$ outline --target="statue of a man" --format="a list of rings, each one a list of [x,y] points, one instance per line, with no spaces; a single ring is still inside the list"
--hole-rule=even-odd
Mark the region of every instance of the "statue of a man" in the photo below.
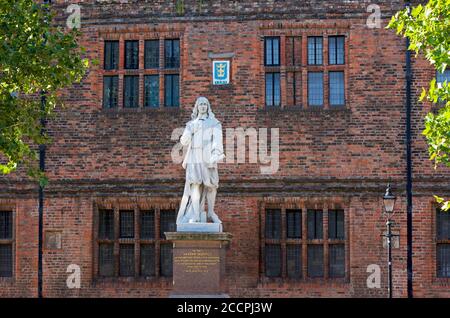
[[[177,224],[188,223],[206,222],[205,215],[205,201],[207,202],[208,208],[208,217],[215,223],[222,223],[214,211],[215,200],[219,181],[217,162],[224,158],[223,147],[222,127],[220,122],[216,119],[209,102],[207,98],[203,97],[199,97],[196,101],[191,117],[192,120],[187,123],[184,131],[180,139],[181,144],[188,148],[182,164],[183,168],[186,169],[186,179],[184,192],[177,218]]]

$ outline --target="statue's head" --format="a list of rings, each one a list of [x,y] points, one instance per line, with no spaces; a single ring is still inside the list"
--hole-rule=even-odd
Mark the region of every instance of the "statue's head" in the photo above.
[[[206,97],[201,96],[197,98],[191,117],[193,120],[197,118],[204,110],[206,110],[208,119],[209,118],[215,118],[215,116],[211,109],[211,107],[210,103]]]

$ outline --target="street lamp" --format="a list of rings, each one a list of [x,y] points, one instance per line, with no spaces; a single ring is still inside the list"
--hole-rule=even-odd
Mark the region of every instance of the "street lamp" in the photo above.
[[[387,227],[387,234],[383,235],[387,238],[388,252],[388,290],[389,298],[392,298],[392,242],[392,238],[397,235],[392,234],[391,227],[393,223],[391,220],[394,213],[394,209],[396,198],[396,196],[392,194],[390,184],[388,184],[383,199],[384,210],[387,217],[386,225]]]

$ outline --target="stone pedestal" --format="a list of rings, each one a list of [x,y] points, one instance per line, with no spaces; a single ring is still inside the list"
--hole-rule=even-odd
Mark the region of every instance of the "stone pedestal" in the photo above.
[[[166,232],[165,234],[167,239],[173,242],[173,291],[170,297],[224,297],[225,288],[223,280],[225,271],[225,250],[229,244],[232,234],[224,232],[218,233],[184,232]]]

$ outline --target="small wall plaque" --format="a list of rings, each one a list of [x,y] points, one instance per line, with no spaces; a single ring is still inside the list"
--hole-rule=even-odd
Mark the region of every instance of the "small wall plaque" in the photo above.
[[[213,85],[226,85],[230,83],[230,61],[224,60],[216,60],[214,61],[213,62]]]

